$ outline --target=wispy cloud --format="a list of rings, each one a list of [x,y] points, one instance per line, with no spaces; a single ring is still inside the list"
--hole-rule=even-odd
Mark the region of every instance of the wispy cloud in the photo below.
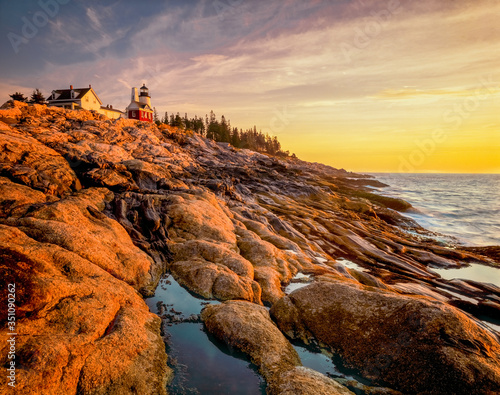
[[[449,98],[466,97],[472,97],[478,95],[478,87],[474,87],[472,88],[459,90],[449,89],[434,89],[426,90],[413,88],[395,89],[390,89],[384,90],[375,96],[375,98],[386,99],[409,99],[426,96],[427,97],[445,97]],[[488,94],[492,95],[500,93],[500,89],[495,87],[489,87]]]

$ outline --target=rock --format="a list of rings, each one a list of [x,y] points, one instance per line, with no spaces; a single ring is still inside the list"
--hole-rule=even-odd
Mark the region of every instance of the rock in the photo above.
[[[208,299],[216,298],[220,300],[241,299],[261,304],[261,289],[258,283],[254,281],[254,269],[251,263],[238,254],[228,248],[228,245],[201,240],[191,240],[186,242],[170,245],[173,253],[173,262],[169,267],[176,280],[194,293]]]
[[[28,209],[33,205],[38,204],[43,204],[52,199],[41,192],[25,186],[11,182],[8,178],[0,177],[0,220],[13,216],[19,217],[25,214]]]
[[[35,241],[18,229],[0,224],[0,274],[3,290],[9,282],[16,285],[16,386],[13,394],[66,394],[70,393],[115,394],[131,393],[152,394],[165,394],[166,381],[172,371],[166,366],[165,346],[159,334],[160,319],[149,311],[148,307],[134,289],[91,262],[74,253],[52,244]],[[8,342],[0,343],[1,363],[6,367]],[[2,330],[2,339],[6,334],[5,326]]]
[[[252,232],[241,229],[237,230],[239,236],[238,245],[240,254],[254,265],[255,279],[262,288],[262,293],[263,301],[272,304],[284,295],[281,289],[282,284],[288,283],[302,266],[295,258],[278,249],[272,244],[263,240]]]
[[[17,107],[13,107],[13,108],[0,109],[0,121],[5,123],[9,125],[18,123],[22,115],[22,114],[21,110]]]
[[[158,189],[162,180],[171,178],[170,172],[163,166],[146,162],[141,160],[134,159],[125,161],[123,163],[132,176],[139,189],[146,190],[154,190]]]
[[[225,266],[236,274],[241,277],[254,278],[254,268],[251,263],[240,255],[220,244],[203,240],[193,240],[182,243],[171,246],[174,261],[179,261],[188,260],[196,258],[201,258],[209,262]]]
[[[194,258],[193,260],[187,261],[179,261],[175,262],[170,266],[170,270],[177,282],[184,286],[194,293],[206,299],[217,299],[222,300],[241,299],[260,303],[260,287],[249,278],[240,277],[225,266],[211,263],[200,258]]]
[[[49,194],[59,196],[74,189],[78,190],[82,187],[76,175],[62,156],[52,149],[40,143],[35,139],[13,131],[0,130],[0,175],[7,177],[13,180]]]
[[[42,242],[58,245],[81,256],[121,280],[132,286],[146,295],[154,293],[156,280],[152,279],[150,272],[154,263],[146,254],[134,246],[128,235],[121,225],[101,213],[104,208],[106,200],[112,200],[112,195],[107,189],[87,189],[64,199],[37,207],[31,207],[30,212],[17,216],[12,216],[2,222],[11,226],[15,226],[32,238]]]
[[[352,395],[353,393],[344,386],[320,373],[311,369],[301,366],[296,366],[296,367],[285,372],[279,378],[279,383],[274,386],[271,393],[283,395],[308,395],[312,394],[317,395]]]
[[[0,109],[1,109],[20,108],[27,107],[28,105],[27,103],[15,100],[10,100],[6,102],[0,107]]]
[[[284,296],[284,292],[282,290],[281,277],[277,271],[269,267],[256,267],[254,270],[255,281],[257,281],[260,286],[262,290],[262,300],[269,306],[278,301],[282,297]]]
[[[397,295],[391,292],[333,280],[329,282],[317,282],[293,292],[272,306],[271,315],[282,331],[292,338],[299,338],[306,342],[318,341],[332,352],[340,356],[345,366],[359,371],[362,376],[376,384],[385,384],[404,393],[433,393],[475,394],[494,393],[500,391],[500,345],[497,339],[458,310],[445,304],[422,297],[413,297]]]
[[[302,367],[297,353],[271,320],[268,311],[263,307],[246,302],[238,301],[231,301],[218,305],[210,305],[203,309],[201,317],[208,331],[218,339],[233,348],[248,355],[251,361],[256,365],[268,384],[268,394],[353,394],[334,381],[319,373]]]
[[[176,196],[172,198],[168,213],[172,220],[171,228],[168,228],[172,235],[172,238],[177,237],[186,240],[201,240],[216,241],[226,243],[230,246],[236,246],[236,237],[233,224],[221,208],[214,195],[207,194],[200,196],[195,196],[183,194],[182,196]]]
[[[269,306],[278,304],[283,328],[297,334],[305,332],[304,317],[321,316],[317,325],[330,322],[331,316],[322,319],[323,312],[297,309],[296,292],[285,298],[282,288],[299,272],[319,276],[323,282],[341,283],[364,296],[346,300],[346,307],[361,299],[359,311],[347,312],[342,324],[353,333],[334,346],[345,347],[346,360],[361,371],[370,371],[363,363],[383,364],[382,355],[392,355],[408,373],[412,355],[376,348],[381,338],[400,335],[396,326],[379,335],[387,326],[375,308],[374,319],[369,317],[373,304],[387,302],[379,311],[389,310],[404,299],[410,313],[421,307],[431,321],[444,330],[444,338],[429,329],[429,342],[421,330],[411,339],[424,357],[415,356],[417,367],[435,356],[439,362],[436,374],[419,370],[424,384],[413,383],[403,371],[383,372],[399,388],[422,388],[441,374],[444,382],[466,383],[463,388],[470,388],[470,372],[488,365],[482,349],[466,354],[472,344],[489,344],[471,323],[445,304],[432,304],[424,294],[494,322],[500,301],[499,287],[471,281],[445,280],[428,269],[434,267],[459,267],[471,261],[498,267],[498,247],[466,250],[436,243],[415,223],[395,211],[409,209],[408,203],[370,193],[363,185],[377,184],[369,178],[316,163],[308,163],[292,158],[282,159],[217,143],[174,127],[128,120],[111,120],[92,112],[10,102],[0,109],[0,224],[21,232],[31,250],[33,262],[62,259],[63,254],[83,263],[75,271],[69,263],[64,270],[52,269],[52,263],[43,263],[43,268],[56,274],[53,278],[30,271],[24,280],[36,292],[57,279],[62,272],[71,284],[61,286],[65,296],[60,308],[46,314],[62,314],[39,328],[57,338],[65,334],[64,314],[77,325],[83,320],[102,332],[102,326],[113,328],[112,317],[137,313],[139,326],[130,332],[138,338],[157,338],[158,326],[147,327],[147,307],[128,301],[138,299],[137,291],[151,295],[158,280],[168,267],[179,282],[202,297],[223,300],[238,299]],[[155,392],[152,386],[145,388],[131,368],[139,360],[137,345],[126,336],[127,344],[107,350],[103,360],[118,364],[117,377],[91,357],[81,376],[81,392],[90,391],[93,374],[97,393]],[[306,392],[311,390],[333,392],[332,382],[300,367],[287,365],[273,376],[273,391]],[[36,354],[37,374],[50,376],[55,365],[57,381],[49,380],[49,386],[74,381],[73,361],[82,361],[69,354],[66,365],[58,361],[68,343],[52,343],[55,353]],[[319,335],[329,339],[339,331],[337,321],[323,331],[312,324],[311,342]],[[16,237],[5,239],[5,254],[17,257]],[[336,259],[345,258],[363,266],[364,272],[344,268]],[[458,320],[457,333],[430,313],[439,311],[453,323]],[[350,338],[374,345],[372,355],[350,342]],[[108,284],[102,276],[81,274],[86,265],[112,279]],[[22,323],[36,334],[32,327],[41,317],[25,316]],[[405,326],[406,304],[392,314]],[[93,348],[77,342],[70,351],[84,354]],[[180,323],[184,318],[164,311],[164,317]],[[349,329],[349,319],[359,317],[360,326]],[[325,303],[325,312],[331,309],[320,294],[314,302]],[[23,392],[37,391],[23,380]],[[46,299],[58,306],[58,289],[54,289],[54,299]],[[459,363],[442,368],[454,355]],[[262,325],[268,318],[250,313]],[[40,387],[43,393],[57,393],[57,389]],[[93,288],[106,308],[94,301]],[[88,332],[78,332],[67,323],[77,338]],[[367,323],[372,337],[360,330]],[[349,292],[339,288],[336,300]],[[163,381],[164,371],[160,369],[156,381]],[[375,295],[371,304],[365,301],[367,295]],[[39,303],[38,310],[53,308]],[[81,316],[72,310],[82,306]],[[96,318],[86,318],[94,310]],[[488,375],[478,372],[478,380]]]

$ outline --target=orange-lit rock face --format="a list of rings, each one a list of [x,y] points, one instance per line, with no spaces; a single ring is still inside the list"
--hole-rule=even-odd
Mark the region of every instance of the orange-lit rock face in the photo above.
[[[500,309],[500,290],[493,285],[440,278],[430,267],[459,267],[471,262],[499,265],[497,248],[469,250],[438,245],[417,225],[395,211],[409,208],[404,201],[379,197],[362,186],[377,183],[324,165],[278,158],[217,143],[176,128],[128,120],[110,120],[87,111],[73,111],[14,103],[13,107],[0,109],[0,280],[15,281],[18,287],[19,356],[23,369],[18,372],[18,393],[163,393],[169,372],[157,316],[151,315],[140,295],[151,295],[161,274],[168,269],[177,281],[199,297],[229,302],[207,309],[203,316],[208,330],[249,355],[259,366],[271,393],[346,393],[331,380],[300,366],[285,335],[323,344],[366,379],[405,393],[483,393],[498,390],[499,352],[498,339],[482,329],[472,316],[493,320]],[[291,282],[313,283],[286,296],[286,286]],[[276,327],[263,305],[271,308]],[[470,316],[451,306],[463,308]]]
[[[31,238],[16,227],[0,225],[0,245],[2,281],[16,284],[17,314],[16,356],[17,376],[15,393],[19,394],[110,393],[127,393],[132,387],[141,393],[162,393],[167,372],[165,349],[159,333],[160,319],[150,312],[141,297],[133,288],[90,261],[53,243],[41,243]],[[6,342],[1,345],[2,356],[6,356]]]

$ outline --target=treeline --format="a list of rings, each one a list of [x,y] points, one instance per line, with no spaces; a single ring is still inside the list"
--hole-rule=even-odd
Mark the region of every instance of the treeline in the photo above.
[[[215,141],[229,143],[235,147],[240,148],[244,148],[259,152],[266,153],[275,156],[281,156],[286,157],[290,155],[289,151],[282,151],[281,145],[276,136],[271,136],[256,130],[256,126],[250,129],[243,130],[236,127],[232,127],[229,121],[222,115],[219,121],[213,111],[203,119],[196,116],[189,119],[186,113],[182,118],[179,113],[170,115],[166,112],[163,118],[159,118],[155,109],[154,115],[154,119],[157,125],[165,124],[189,130]],[[295,157],[294,153],[291,157]]]

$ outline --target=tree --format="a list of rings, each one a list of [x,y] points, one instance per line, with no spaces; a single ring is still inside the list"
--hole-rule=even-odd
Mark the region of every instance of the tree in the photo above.
[[[31,96],[31,98],[30,102],[34,104],[46,104],[46,101],[44,96],[41,91],[38,88],[34,90]]]
[[[241,141],[240,134],[237,127],[234,127],[231,134],[231,143],[234,147],[241,148]]]
[[[183,121],[184,127],[186,130],[191,129],[193,128],[193,124],[192,122],[188,117],[187,113],[185,113],[184,117],[182,121]]]
[[[153,113],[153,120],[156,125],[160,125],[161,122],[160,121],[158,117],[158,115],[157,111],[155,107],[153,107],[154,112]]]
[[[220,124],[219,125],[218,135],[216,141],[223,142],[230,142],[231,138],[230,133],[230,123],[226,120],[224,115],[222,115]]]
[[[14,100],[22,102],[25,102],[29,99],[23,95],[25,94],[23,94],[19,92],[15,92],[14,94],[8,95]]]
[[[180,127],[184,127],[183,119],[181,118],[179,113],[177,113],[173,121],[173,122],[170,123],[171,126]]]

